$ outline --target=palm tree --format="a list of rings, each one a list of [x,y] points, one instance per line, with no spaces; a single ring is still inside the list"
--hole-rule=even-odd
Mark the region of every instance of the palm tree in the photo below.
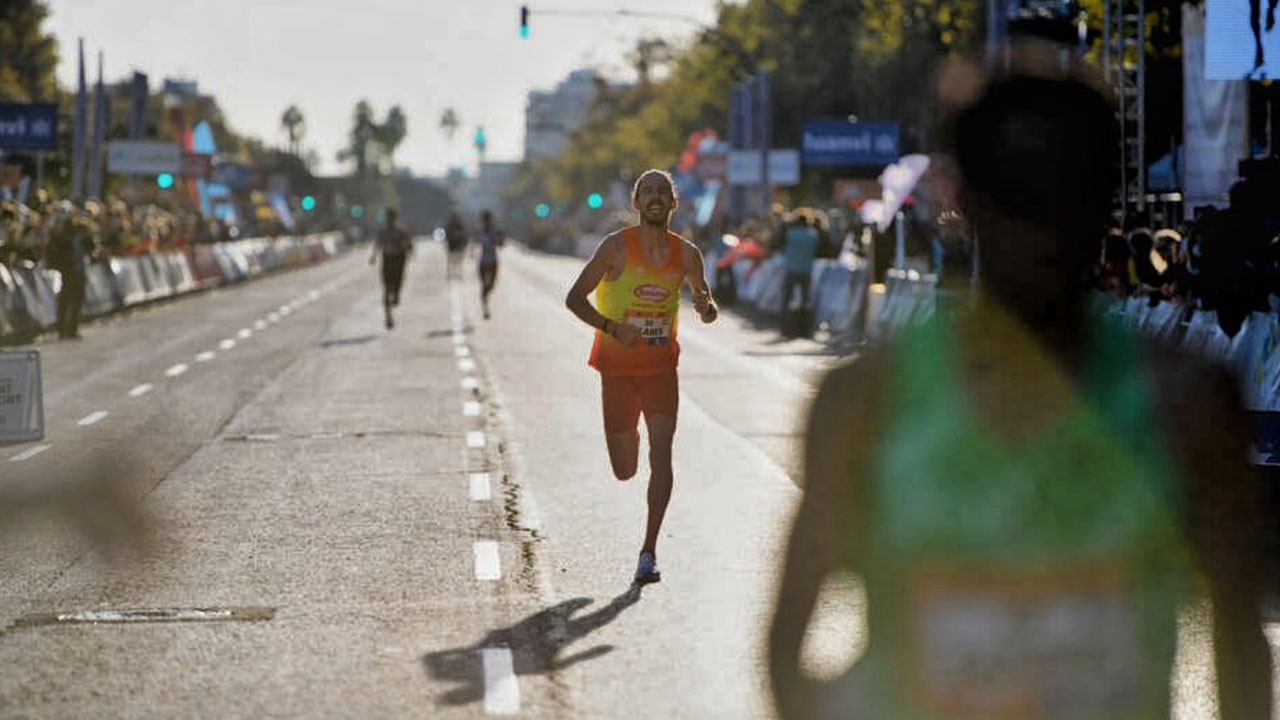
[[[299,155],[301,142],[305,134],[305,119],[303,114],[296,104],[291,104],[284,112],[281,118],[281,123],[289,137],[289,153]]]
[[[348,145],[337,154],[337,158],[340,162],[353,161],[355,166],[355,175],[360,178],[366,177],[373,158],[371,153],[376,152],[375,139],[378,127],[374,120],[373,109],[367,100],[360,100],[356,105],[353,112],[352,127],[349,132]]]
[[[375,142],[380,146],[386,166],[383,170],[388,173],[392,170],[395,151],[405,138],[407,134],[407,119],[401,107],[397,105],[389,110],[385,121],[377,127],[375,135]]]

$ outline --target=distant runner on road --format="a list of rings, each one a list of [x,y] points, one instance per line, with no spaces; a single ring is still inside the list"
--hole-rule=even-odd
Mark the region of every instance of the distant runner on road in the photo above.
[[[488,299],[496,284],[498,268],[498,247],[505,243],[505,238],[503,232],[494,226],[491,211],[485,210],[481,216],[481,228],[476,234],[475,240],[480,249],[480,255],[478,268],[481,285],[483,315],[485,319],[489,319],[491,315]]]
[[[461,279],[461,268],[468,241],[466,229],[461,219],[455,211],[449,217],[444,228],[447,257],[446,279],[451,280]]]
[[[678,355],[677,326],[681,289],[686,281],[690,286],[695,309],[704,323],[714,322],[719,313],[706,282],[702,255],[697,248],[668,229],[668,221],[678,202],[670,174],[653,168],[641,174],[633,189],[633,206],[639,213],[640,224],[614,232],[602,241],[568,293],[565,304],[579,319],[597,329],[589,364],[600,372],[606,441],[613,470],[618,480],[630,480],[637,471],[639,448],[638,420],[643,413],[648,431],[650,472],[647,527],[634,578],[637,583],[659,582],[661,576],[656,565],[656,542],[673,487],[672,452],[679,397],[677,370]],[[587,296],[594,291],[597,305],[593,306]]]
[[[370,266],[375,263],[380,251],[382,262],[383,302],[384,306],[386,328],[391,330],[394,326],[392,308],[399,305],[404,271],[408,256],[412,251],[412,239],[409,233],[397,225],[398,212],[393,208],[387,208],[385,215],[385,225],[377,232],[369,260]]]

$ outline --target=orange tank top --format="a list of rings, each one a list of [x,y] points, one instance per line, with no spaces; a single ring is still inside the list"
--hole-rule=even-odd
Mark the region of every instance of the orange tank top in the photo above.
[[[678,314],[682,284],[684,279],[683,241],[677,233],[668,232],[669,245],[666,262],[659,266],[650,265],[641,246],[638,226],[622,229],[625,248],[625,266],[618,279],[603,279],[595,290],[595,303],[598,311],[612,322],[633,325],[641,330],[642,339],[635,347],[628,347],[600,331],[596,332],[589,364],[604,374],[627,376],[659,375],[676,370],[679,351],[677,336]]]

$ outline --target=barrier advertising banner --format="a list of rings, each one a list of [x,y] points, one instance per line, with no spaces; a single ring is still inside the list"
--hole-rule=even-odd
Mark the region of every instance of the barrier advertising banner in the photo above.
[[[109,142],[108,157],[108,168],[111,173],[150,175],[164,173],[178,173],[182,166],[182,153],[175,143],[167,141],[129,140],[117,140]]]
[[[50,150],[57,148],[57,113],[55,104],[0,104],[0,149],[11,150]]]
[[[39,352],[25,350],[21,351],[0,351],[0,444],[25,442],[42,439],[44,434],[43,402]]]

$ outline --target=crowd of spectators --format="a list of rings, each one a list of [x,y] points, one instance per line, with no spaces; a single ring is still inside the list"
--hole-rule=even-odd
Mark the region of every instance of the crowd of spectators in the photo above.
[[[91,240],[97,254],[115,256],[147,253],[159,249],[182,249],[191,244],[233,239],[233,230],[192,210],[161,203],[129,204],[120,199],[90,200],[80,203],[59,199],[45,190],[39,190],[25,204],[12,199],[0,201],[0,264],[11,265],[22,262],[38,263],[48,257],[50,250],[62,236],[76,235]]]
[[[1103,240],[1096,277],[1100,288],[1122,297],[1148,296],[1153,304],[1164,300],[1192,308],[1216,311],[1221,328],[1229,336],[1234,336],[1251,312],[1275,310],[1280,298],[1280,203],[1280,160],[1270,159],[1241,162],[1241,180],[1231,188],[1228,208],[1195,207],[1191,217],[1176,227],[1156,230],[1141,226],[1112,230]]]

